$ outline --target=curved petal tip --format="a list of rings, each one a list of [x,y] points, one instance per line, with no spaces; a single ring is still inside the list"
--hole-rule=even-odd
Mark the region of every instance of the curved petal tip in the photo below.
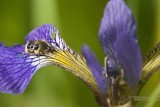
[[[120,36],[125,32],[129,34],[129,36],[131,36],[136,39],[136,24],[134,18],[134,17],[131,11],[124,2],[123,0],[110,0],[107,5],[104,11],[104,13],[103,18],[102,18],[100,27],[99,32],[99,39],[103,48],[105,53],[108,57],[113,59],[116,60],[115,58],[116,54],[114,44],[116,41],[118,36]]]

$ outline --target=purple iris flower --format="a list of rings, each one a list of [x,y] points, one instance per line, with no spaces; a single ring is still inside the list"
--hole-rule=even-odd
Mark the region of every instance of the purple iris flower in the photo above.
[[[137,87],[141,77],[142,64],[142,60],[140,50],[137,43],[136,24],[133,15],[131,11],[124,2],[123,0],[110,0],[107,5],[104,11],[104,15],[102,19],[99,31],[99,39],[102,47],[104,51],[106,57],[105,64],[106,66],[103,68],[87,45],[83,46],[82,51],[83,54],[87,62],[87,64],[91,70],[93,74],[99,88],[99,89],[103,95],[107,98],[111,96],[112,96],[111,99],[120,99],[121,95],[118,94],[119,93],[120,93],[124,94],[128,92],[122,92],[127,90],[129,90],[129,94],[125,96],[131,96],[129,95],[135,94],[135,90]],[[123,85],[127,86],[129,88],[125,89]],[[117,95],[113,95],[116,94],[117,92]]]
[[[142,61],[140,50],[137,43],[136,24],[132,13],[126,5],[123,0],[110,0],[105,8],[104,15],[102,19],[100,28],[99,33],[99,39],[104,51],[106,57],[105,60],[105,67],[102,67],[95,56],[86,44],[82,49],[84,57],[71,49],[64,41],[59,35],[57,28],[49,24],[45,24],[35,29],[29,33],[26,37],[26,44],[22,45],[16,45],[12,47],[6,47],[1,42],[0,47],[0,92],[12,94],[18,94],[23,93],[30,81],[33,76],[38,69],[44,66],[51,65],[56,65],[60,67],[64,68],[69,71],[82,80],[89,86],[94,93],[99,104],[105,106],[109,104],[108,99],[110,100],[110,104],[114,105],[125,104],[128,100],[129,96],[135,95],[137,91],[137,88],[141,79]],[[54,38],[51,37],[54,35]]]

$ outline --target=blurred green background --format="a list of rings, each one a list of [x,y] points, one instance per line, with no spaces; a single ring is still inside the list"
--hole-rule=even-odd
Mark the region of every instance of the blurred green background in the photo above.
[[[104,55],[100,46],[98,39],[98,32],[100,24],[101,19],[103,14],[103,10],[108,0],[0,0],[0,41],[4,43],[9,46],[16,44],[24,44],[24,39],[26,34],[36,27],[46,23],[50,23],[54,25],[59,29],[61,36],[70,47],[78,52],[81,52],[81,48],[84,43],[88,44],[94,51],[101,62],[103,64]],[[19,95],[11,95],[0,93],[0,107],[98,107],[98,106],[92,93],[88,87],[82,82],[70,73],[58,67],[51,66],[49,67],[45,67],[39,70],[33,78],[26,90],[23,94]],[[138,24],[138,38],[140,47],[143,55],[153,47],[160,39],[160,0],[126,0],[126,2],[129,6],[133,12],[136,20]],[[145,86],[142,91],[140,95],[147,96],[151,95],[160,80],[160,73],[156,73]],[[145,102],[138,102],[137,106],[141,107]]]

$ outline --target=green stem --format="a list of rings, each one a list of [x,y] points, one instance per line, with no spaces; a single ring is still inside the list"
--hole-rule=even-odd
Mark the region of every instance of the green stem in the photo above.
[[[154,103],[156,102],[158,97],[159,97],[160,93],[160,83],[152,94],[151,93],[150,101],[147,102],[145,106],[146,107],[153,107]]]

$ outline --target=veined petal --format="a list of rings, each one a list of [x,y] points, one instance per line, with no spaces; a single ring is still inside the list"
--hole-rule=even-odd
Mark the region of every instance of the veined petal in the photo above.
[[[110,0],[107,5],[105,9],[103,19],[102,17],[101,25],[99,31],[99,39],[103,48],[105,53],[109,59],[114,59],[116,62],[116,52],[114,44],[116,44],[117,38],[119,36],[123,35],[124,31],[126,34],[130,34],[127,36],[131,36],[131,37],[136,39],[136,24],[132,13],[128,7],[126,5],[123,0]]]
[[[59,33],[58,29],[54,26],[50,24],[43,24],[45,25],[40,25],[42,26],[38,27],[30,32],[28,35],[27,33],[26,40],[28,42],[36,40],[42,40],[46,41],[51,45],[54,47],[60,48],[60,49],[64,50],[68,50],[68,47],[64,41],[59,35]]]
[[[57,34],[57,30],[58,31],[56,27],[50,24],[45,24],[43,25],[42,25],[33,30],[28,34],[27,34],[26,38],[25,38],[27,42],[37,40],[44,40],[48,42],[49,43],[50,43],[52,39],[52,35],[55,31]]]
[[[91,72],[86,63],[86,61],[82,55],[78,53],[71,49],[59,35],[58,29],[49,24],[46,24],[39,27],[38,27],[29,33],[26,37],[27,42],[39,40],[42,40],[48,43],[49,46],[51,47],[52,51],[49,51],[43,55],[47,57],[44,62],[44,65],[46,65],[45,61],[47,64],[56,65],[65,69],[69,71],[76,76],[86,83],[86,85],[90,87],[94,94],[99,104],[104,105],[106,104],[106,100],[98,88],[97,84],[94,77],[93,76],[92,72]],[[54,35],[54,37],[52,40],[52,35]]]
[[[43,55],[47,57],[44,62],[48,62],[48,64],[55,65],[56,65],[69,71],[76,76],[86,83],[92,90],[94,93],[97,99],[100,103],[102,103],[104,99],[101,92],[98,89],[98,87],[94,78],[87,65],[85,60],[81,54],[79,54],[71,49],[59,35],[58,29],[53,26],[49,24],[45,24],[39,27],[38,27],[29,33],[26,37],[27,42],[39,40],[42,40],[48,43],[49,46],[51,47],[52,51],[49,51]],[[52,35],[54,35],[54,38],[52,38]]]
[[[19,46],[8,48],[3,45],[3,47],[1,44],[0,49],[0,92],[14,94],[18,94],[23,93],[30,81],[35,72],[41,67],[44,62],[43,61],[44,58],[36,56],[29,56],[22,52],[18,52],[20,51],[18,50],[23,48],[23,45],[20,49],[20,46]]]
[[[87,64],[91,70],[93,74],[99,88],[99,89],[106,98],[107,91],[108,85],[108,83],[106,77],[104,76],[102,72],[103,72],[103,70],[100,64],[93,53],[92,52],[89,48],[88,46],[84,45],[82,49],[82,52],[86,60]]]
[[[117,39],[117,41],[115,45],[115,48],[117,52],[117,58],[119,62],[119,63],[123,69],[124,71],[124,77],[129,85],[132,89],[136,87],[137,86],[141,76],[142,64],[142,60],[140,50],[136,42],[133,38],[130,37],[130,35],[124,33],[123,36],[119,36]]]
[[[109,60],[113,59],[112,65],[120,65],[124,71],[125,73],[124,75],[126,80],[129,85],[129,86],[134,87],[137,85],[140,78],[142,66],[142,60],[139,48],[137,44],[136,29],[136,24],[132,13],[123,0],[110,0],[107,5],[105,9],[103,18],[102,19],[100,28],[99,33],[99,37],[100,41],[105,53]]]

